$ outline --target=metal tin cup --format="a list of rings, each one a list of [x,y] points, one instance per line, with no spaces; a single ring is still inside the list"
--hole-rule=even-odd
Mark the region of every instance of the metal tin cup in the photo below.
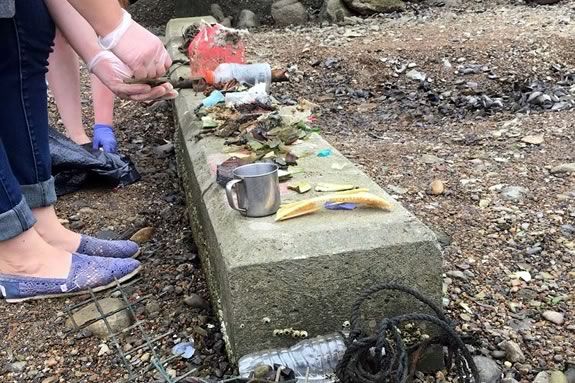
[[[270,163],[255,163],[238,167],[233,172],[234,180],[228,182],[226,186],[226,194],[230,207],[240,212],[247,217],[265,217],[276,213],[280,206],[281,202],[280,197],[278,173],[278,166]],[[235,194],[238,203],[233,199]]]

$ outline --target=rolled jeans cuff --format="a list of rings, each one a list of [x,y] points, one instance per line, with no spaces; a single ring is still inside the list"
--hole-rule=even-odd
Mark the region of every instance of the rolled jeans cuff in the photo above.
[[[10,210],[0,214],[0,241],[8,240],[17,236],[32,227],[36,222],[31,210],[27,203],[26,199],[24,197],[15,207]]]
[[[46,181],[31,185],[21,185],[21,189],[22,193],[26,200],[28,205],[31,209],[50,206],[55,204],[57,198],[55,190],[54,178],[52,177]]]

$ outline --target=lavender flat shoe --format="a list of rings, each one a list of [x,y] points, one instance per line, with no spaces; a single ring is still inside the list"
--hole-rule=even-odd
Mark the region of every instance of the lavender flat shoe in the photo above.
[[[126,240],[104,240],[84,235],[82,235],[80,244],[76,252],[82,254],[101,257],[124,258],[134,258],[138,256],[140,252],[140,248],[135,242]]]
[[[8,303],[16,303],[36,299],[55,298],[83,294],[88,288],[92,288],[94,292],[105,290],[116,285],[116,280],[123,282],[135,276],[141,269],[140,263],[132,259],[119,259],[90,256],[73,253],[72,258],[71,268],[67,279],[30,277],[0,274],[0,292]]]

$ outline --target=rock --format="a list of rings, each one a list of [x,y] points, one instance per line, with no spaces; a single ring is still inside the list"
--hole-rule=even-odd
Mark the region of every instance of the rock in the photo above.
[[[508,341],[504,342],[503,347],[504,348],[506,352],[506,356],[507,360],[513,363],[517,363],[517,362],[521,363],[525,362],[526,358],[518,344],[512,341]]]
[[[543,312],[542,316],[548,321],[553,323],[557,325],[562,325],[564,322],[564,315],[561,313],[554,311],[549,310],[544,312]]]
[[[563,224],[565,225],[561,225],[560,229],[562,234],[565,236],[569,237],[574,235],[575,233],[575,226],[574,226],[570,224]]]
[[[543,134],[540,134],[536,135],[529,135],[522,138],[521,141],[522,141],[529,144],[535,145],[539,145],[543,143],[544,142],[544,138]]]
[[[146,303],[145,308],[147,314],[150,318],[154,318],[157,317],[160,311],[160,306],[158,302],[158,301],[151,299]]]
[[[146,227],[139,230],[134,234],[130,237],[130,240],[135,242],[141,245],[149,241],[156,230],[152,227]]]
[[[427,164],[435,164],[443,162],[444,161],[440,158],[434,155],[429,154],[425,154],[421,156],[421,161]]]
[[[501,196],[505,199],[511,201],[518,201],[522,200],[525,196],[525,195],[529,193],[528,189],[525,188],[520,186],[506,186],[508,187],[504,187],[501,191]]]
[[[231,28],[233,23],[233,17],[231,16],[226,16],[220,23],[221,25],[228,28]]]
[[[128,327],[133,323],[133,319],[128,310],[124,309],[106,318],[113,332],[116,333]],[[78,311],[73,314],[74,321],[79,327],[92,320],[101,318],[101,315],[98,311],[94,303],[90,303]],[[103,298],[98,301],[103,313],[107,314],[126,307],[122,299],[114,298]],[[109,332],[103,320],[100,319],[86,327],[91,333],[101,338],[108,338]],[[67,319],[66,326],[71,329],[74,328],[71,319]]]
[[[458,270],[447,271],[446,275],[450,277],[463,280],[467,280],[468,278],[466,274],[462,271]]]
[[[278,0],[271,5],[271,13],[275,23],[280,26],[297,25],[303,24],[307,22],[309,18],[307,11],[303,4],[296,0]]]
[[[10,371],[16,373],[20,373],[24,371],[27,363],[24,361],[19,361],[10,364]]]
[[[377,13],[385,13],[400,12],[406,9],[405,3],[401,0],[343,0],[351,10],[359,13],[363,15],[369,15]]]
[[[491,354],[493,358],[498,359],[504,359],[506,355],[506,352],[503,350],[493,350]]]
[[[208,305],[206,301],[198,295],[196,294],[192,294],[190,295],[185,297],[184,299],[184,303],[189,306],[196,309],[202,309],[207,307]]]
[[[270,366],[263,364],[259,364],[254,370],[254,378],[257,379],[265,379],[272,369]]]
[[[144,362],[148,362],[150,359],[150,353],[147,352],[141,355],[143,356],[140,357],[140,361]]]
[[[526,3],[530,4],[543,5],[551,5],[559,3],[562,0],[526,0]]]
[[[52,367],[57,365],[58,364],[58,360],[54,358],[51,358],[47,360],[43,363],[48,367]]]
[[[174,152],[174,144],[172,143],[165,143],[167,144],[157,146],[153,148],[153,151],[155,155],[159,158],[165,158],[167,157]]]
[[[566,173],[570,174],[571,173],[575,172],[575,163],[566,163],[556,166],[551,169],[551,173],[555,174]]]
[[[567,383],[575,383],[575,366],[570,366],[565,372]]]
[[[444,184],[441,180],[433,180],[430,186],[430,194],[435,195],[439,195],[443,194],[445,189]]]
[[[52,376],[48,377],[41,381],[41,383],[55,383],[59,381],[59,377],[54,375],[55,376]]]
[[[210,14],[219,22],[221,22],[225,17],[225,15],[220,5],[218,4],[211,4],[210,9]]]
[[[483,356],[474,356],[473,359],[476,365],[479,372],[480,380],[483,383],[496,383],[500,381],[502,372],[500,368],[496,362],[490,358]]]
[[[548,372],[547,371],[543,371],[539,373],[538,373],[533,381],[533,383],[549,383],[550,381],[550,377]]]
[[[421,82],[426,80],[427,78],[426,74],[422,72],[420,72],[414,69],[412,69],[406,73],[406,77],[409,79],[416,81],[420,81]]]
[[[549,383],[568,383],[567,380],[567,378],[563,372],[556,370],[552,371],[551,371],[549,375]]]
[[[104,343],[99,346],[98,356],[102,356],[110,353],[111,350],[107,344]]]
[[[320,20],[327,20],[334,23],[343,22],[346,17],[350,17],[351,13],[345,4],[343,0],[324,0],[322,8],[320,12]]]
[[[155,113],[166,112],[170,109],[170,105],[169,101],[165,100],[159,100],[150,105],[147,109],[151,112]]]
[[[237,28],[243,29],[247,29],[252,28],[259,26],[259,21],[255,13],[250,10],[245,9],[241,11],[239,15],[237,24]]]

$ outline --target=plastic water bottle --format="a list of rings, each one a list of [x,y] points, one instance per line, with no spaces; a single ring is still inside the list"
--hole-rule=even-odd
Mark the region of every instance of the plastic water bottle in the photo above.
[[[338,362],[345,352],[346,348],[343,338],[340,334],[331,334],[324,336],[319,336],[315,338],[302,341],[289,348],[285,349],[272,350],[253,353],[242,357],[239,361],[239,372],[241,377],[248,378],[250,373],[255,370],[257,366],[262,364],[271,366],[278,364],[289,368],[293,370],[298,381],[303,383],[306,379],[306,373],[308,382],[319,383],[334,382],[333,376]]]
[[[262,83],[266,83],[266,89],[269,89],[272,79],[272,73],[271,66],[266,63],[248,64],[224,63],[218,66],[213,72],[212,78],[207,77],[207,81],[214,84],[227,82],[234,79],[241,83],[244,83],[253,86]]]

